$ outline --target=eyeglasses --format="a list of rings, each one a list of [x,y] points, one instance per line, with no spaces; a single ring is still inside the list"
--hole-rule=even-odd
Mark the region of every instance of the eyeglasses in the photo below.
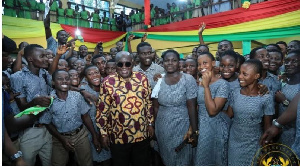
[[[131,67],[132,65],[132,63],[130,62],[118,62],[117,64],[117,68],[118,67],[122,68],[124,65],[125,63],[125,67]]]

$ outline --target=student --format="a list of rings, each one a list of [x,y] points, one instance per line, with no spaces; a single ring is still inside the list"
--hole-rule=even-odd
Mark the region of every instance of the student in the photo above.
[[[123,50],[124,46],[122,41],[118,41],[116,44],[117,53],[118,52],[119,52]]]
[[[271,94],[266,94],[261,97],[258,93],[259,89],[258,84],[258,80],[261,76],[263,69],[262,63],[258,60],[248,60],[242,65],[240,70],[239,79],[241,87],[234,90],[232,94],[230,99],[228,111],[229,115],[233,118],[229,136],[228,161],[228,165],[239,166],[244,166],[251,165],[253,158],[260,147],[259,140],[264,130],[268,129],[271,126],[272,116],[274,113],[274,102],[273,98]]]
[[[18,6],[20,6],[20,9],[18,13],[19,14],[18,17],[27,19],[31,19],[31,14],[30,9],[31,5],[28,0],[18,0],[17,3],[18,1]]]
[[[186,73],[191,75],[195,78],[193,79],[197,79],[197,72],[198,72],[197,70],[198,66],[197,68],[197,63],[195,59],[186,59],[185,64],[186,69]]]
[[[93,56],[93,57],[91,61],[93,65],[97,66],[100,72],[101,76],[102,78],[103,76],[103,78],[107,76],[105,72],[106,62],[106,60],[103,55],[97,55]]]
[[[180,59],[179,62],[179,71],[182,72],[186,72],[185,63],[185,59]]]
[[[280,73],[280,68],[283,64],[284,56],[281,51],[282,50],[269,50],[268,53],[269,51],[270,59],[269,57],[270,61],[270,65],[268,71],[274,75],[278,76]]]
[[[3,4],[4,10],[4,15],[7,16],[16,17],[16,9],[13,8],[17,6],[17,0],[5,0],[2,2],[6,2]]]
[[[117,31],[116,20],[116,16],[114,15],[113,14],[111,20],[110,18],[111,27],[111,31]]]
[[[68,71],[70,78],[71,82],[70,86],[70,90],[75,90],[73,89],[77,90],[77,88],[78,88],[80,84],[80,79],[79,74],[75,69],[71,69]]]
[[[105,30],[110,30],[109,27],[109,23],[108,25],[109,19],[110,18],[106,17],[106,12],[103,13],[102,24],[102,29]]]
[[[69,75],[66,71],[62,70],[58,70],[53,73],[53,84],[56,89],[50,93],[54,98],[53,103],[48,112],[47,110],[40,119],[41,123],[46,124],[47,128],[53,137],[52,156],[52,165],[66,166],[69,158],[69,151],[75,152],[75,154],[77,161],[80,166],[92,166],[92,160],[91,149],[86,128],[89,130],[92,135],[94,145],[97,151],[101,151],[99,140],[99,136],[96,132],[88,112],[89,112],[90,108],[84,99],[82,95],[78,92],[73,91],[69,91],[70,79]]]
[[[116,70],[116,64],[114,59],[110,59],[112,60],[108,60],[106,64],[105,69],[106,76],[115,74]]]
[[[152,53],[152,48],[150,44],[146,42],[142,42],[138,44],[137,49],[137,54],[139,58],[140,62],[138,65],[133,68],[133,72],[134,71],[140,72],[146,75],[149,82],[150,82],[151,88],[152,90],[156,84],[156,82],[153,78],[155,74],[163,74],[165,70],[160,66],[154,63],[152,63],[153,56]]]
[[[164,165],[170,166],[170,165],[174,166],[179,165],[187,166],[192,164],[191,160],[192,158],[192,148],[190,145],[186,146],[179,152],[175,152],[175,148],[183,141],[187,138],[192,141],[192,146],[197,146],[197,142],[198,134],[196,105],[197,89],[197,84],[195,79],[191,75],[179,72],[179,54],[173,50],[168,50],[162,54],[164,62],[164,67],[167,74],[162,78],[159,91],[153,102],[154,106],[155,124],[155,131],[160,155],[161,155]]]
[[[30,4],[30,9],[29,10],[31,15],[31,19],[36,20],[37,20],[37,4],[38,4],[36,0],[28,0]]]
[[[281,51],[284,56],[285,57],[287,53],[287,46],[286,42],[282,41],[280,41],[276,43],[281,49]]]
[[[59,25],[60,24],[66,24],[65,13],[65,9],[62,8],[62,3],[63,2],[59,1],[59,6],[57,10],[57,16]]]
[[[15,98],[20,112],[30,107],[38,105],[42,107],[48,107],[50,104],[50,99],[49,95],[51,88],[51,77],[45,69],[47,69],[49,64],[44,48],[41,45],[31,44],[24,49],[24,56],[28,63],[28,67],[24,67],[21,71],[16,73],[11,76],[11,84],[13,92],[21,92],[21,94]],[[35,163],[37,153],[41,159],[43,165],[51,165],[51,157],[52,141],[51,136],[45,126],[38,122],[37,122],[31,127],[26,129],[23,133],[20,138],[20,148],[23,153],[23,156],[26,163],[33,166]]]
[[[111,55],[114,60],[115,58],[115,57],[118,52],[117,48],[115,47],[114,47],[110,49],[110,55]]]
[[[117,71],[115,75],[110,75],[106,77],[101,85],[97,110],[96,123],[102,134],[101,143],[105,150],[110,148],[112,156],[113,165],[124,165],[122,166],[131,165],[149,165],[149,154],[150,142],[148,138],[154,136],[154,131],[153,127],[154,119],[152,109],[152,104],[150,99],[151,93],[150,85],[145,75],[138,72],[132,72],[132,67],[133,59],[128,52],[123,51],[116,54]],[[133,98],[135,103],[141,105],[130,105]]]
[[[255,48],[250,52],[250,59],[256,59],[261,61],[263,65],[263,70],[261,75],[259,79],[259,83],[261,83],[267,86],[271,94],[274,96],[276,92],[280,90],[281,88],[281,84],[279,80],[276,78],[278,77],[268,72],[269,66],[270,64],[269,55],[268,51],[265,48],[259,47]]]
[[[88,84],[80,86],[80,89],[83,89],[88,92],[94,95],[96,98],[99,97],[100,86],[101,82],[100,77],[101,79],[101,75],[98,68],[96,66],[92,65],[88,66],[84,69],[84,71],[85,77],[88,83]],[[92,144],[92,135],[93,134],[89,133],[89,139],[91,144],[92,154],[94,165],[99,164],[100,162],[105,166],[109,166],[110,164],[110,160],[111,156],[110,151],[102,150],[101,150],[100,154]],[[92,106],[89,112],[90,117],[92,121],[94,128],[97,129],[96,122],[95,123],[96,112],[96,108],[95,104],[92,104]]]
[[[92,12],[91,17],[93,21],[93,28],[98,29],[100,29],[100,22],[99,9],[95,8],[93,14]]]
[[[80,21],[80,25],[81,27],[90,28],[89,17],[90,19],[90,14],[89,12],[85,10],[85,6],[84,5],[80,5],[82,6],[82,11],[80,13],[80,19],[81,17]]]
[[[68,8],[65,9],[66,23],[68,25],[75,26],[74,13],[74,9],[71,8],[71,2],[67,2]]]
[[[49,7],[50,5],[50,10],[48,14],[49,16],[49,20],[52,22],[57,22],[57,11],[58,7],[57,0],[50,0]]]
[[[199,131],[198,144],[194,158],[194,164],[197,166],[206,165],[227,165],[227,153],[228,131],[229,133],[228,125],[223,120],[222,115],[226,115],[222,111],[222,110],[229,95],[230,90],[228,82],[222,79],[220,79],[216,76],[214,71],[215,59],[212,54],[208,52],[204,52],[198,56],[198,72],[201,73],[202,77],[198,91],[197,101],[199,106],[198,113],[198,127]]]
[[[295,50],[289,52],[284,61],[285,69],[285,74],[287,77],[286,81],[283,82],[281,90],[275,94],[275,98],[277,103],[279,103],[279,116],[283,114],[287,109],[291,100],[296,96],[296,94],[300,92],[300,50]],[[280,134],[279,142],[288,146],[291,147],[295,140],[296,127],[295,122],[292,122],[283,127],[283,131],[281,135]]]
[[[287,51],[290,52],[294,50],[299,50],[300,48],[300,41],[298,40],[292,40],[292,41],[288,43],[288,47]]]

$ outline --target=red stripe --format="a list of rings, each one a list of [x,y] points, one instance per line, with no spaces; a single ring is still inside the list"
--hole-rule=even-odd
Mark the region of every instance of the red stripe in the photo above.
[[[84,40],[86,42],[96,43],[101,41],[103,42],[107,42],[119,37],[124,34],[125,34],[125,32],[115,31],[102,30],[98,29],[88,28],[79,27],[79,29]],[[77,28],[77,27],[66,25],[61,24],[61,27],[65,30],[70,33],[72,37],[75,37],[75,32]]]
[[[219,13],[197,18],[186,20],[179,22],[169,24],[150,28],[145,31],[151,32],[158,32],[179,31],[198,30],[200,23],[205,22],[207,26],[206,27],[207,29],[211,28],[215,28],[227,26],[242,23],[256,20],[260,19],[267,18],[286,13],[298,10],[300,9],[300,0],[273,0],[269,1],[256,4],[251,4],[249,9],[240,8],[229,11]],[[146,30],[139,30],[144,31]]]
[[[144,24],[147,25],[151,25],[150,16],[150,0],[144,0],[144,13],[145,19]]]

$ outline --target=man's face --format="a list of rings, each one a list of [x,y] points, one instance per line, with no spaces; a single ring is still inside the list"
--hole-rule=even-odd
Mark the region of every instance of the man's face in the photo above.
[[[68,33],[67,35],[66,31],[60,31],[58,34],[57,38],[58,42],[58,43],[62,44],[66,44],[66,43],[68,39]]]
[[[118,43],[117,41],[116,47],[118,52],[122,51],[123,49],[123,42],[119,41]]]
[[[290,42],[288,45],[288,50],[287,48],[288,52],[292,52],[291,51],[300,49],[300,46],[296,44],[298,43],[296,42]]]
[[[229,50],[233,50],[232,46],[231,45],[228,41],[223,41],[219,43],[218,48],[218,52],[219,52],[218,56],[221,56],[225,51]]]
[[[84,57],[87,56],[88,52],[88,48],[85,46],[81,46],[79,49],[80,57]]]
[[[116,70],[119,75],[123,78],[125,79],[130,77],[132,73],[133,63],[131,56],[127,55],[123,55],[117,63],[117,67]]]
[[[139,50],[138,55],[139,53],[140,63],[146,66],[150,66],[152,63],[153,57],[152,52],[152,48],[149,46],[142,46],[144,47],[140,47]]]
[[[69,90],[70,85],[71,81],[70,83],[70,78],[69,74],[65,71],[59,71],[56,75],[54,79],[54,84],[55,88],[57,91],[66,92]]]
[[[119,51],[115,48],[111,48],[110,51],[110,56],[111,54],[112,58],[116,58],[115,57],[118,52]]]
[[[49,60],[47,54],[48,54],[45,49],[41,48],[35,48],[33,51],[32,55],[29,56],[29,60],[33,65],[34,67],[47,69],[49,65]]]
[[[13,60],[9,54],[10,53],[4,52],[2,52],[2,69],[3,71],[7,69],[8,68],[10,68],[13,62]]]
[[[116,71],[116,63],[114,62],[109,62],[106,64],[105,71],[106,75],[111,75],[115,73]]]
[[[106,61],[104,57],[101,57],[97,58],[93,60],[93,64],[97,66],[102,76],[103,75],[104,77],[105,73],[105,69]]]

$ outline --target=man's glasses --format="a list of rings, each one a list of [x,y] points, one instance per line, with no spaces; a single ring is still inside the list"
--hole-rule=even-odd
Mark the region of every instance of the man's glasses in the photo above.
[[[132,65],[132,63],[130,62],[118,62],[117,64],[117,68],[118,67],[122,68],[124,65],[125,63],[125,67],[131,67]]]

